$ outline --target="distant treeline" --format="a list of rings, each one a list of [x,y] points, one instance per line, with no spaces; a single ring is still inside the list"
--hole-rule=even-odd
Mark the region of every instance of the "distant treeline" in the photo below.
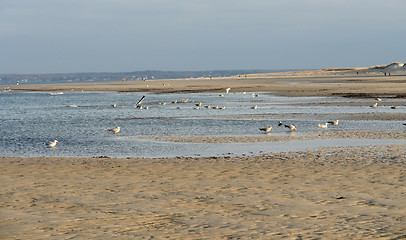
[[[106,72],[104,73],[65,73],[43,74],[0,74],[0,85],[10,85],[18,83],[23,84],[36,84],[59,83],[68,83],[91,82],[100,82],[125,81],[161,79],[193,78],[210,77],[224,77],[236,75],[242,75],[254,73],[265,73],[287,71],[289,70],[224,70],[202,71],[162,71],[148,70],[146,71],[123,72],[113,73]]]

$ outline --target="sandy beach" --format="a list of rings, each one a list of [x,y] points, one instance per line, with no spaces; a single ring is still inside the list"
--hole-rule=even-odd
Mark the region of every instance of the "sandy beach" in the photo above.
[[[0,157],[0,239],[244,239],[406,239],[406,147],[401,145],[378,146],[321,148],[313,151],[276,153],[257,156],[197,158],[167,158],[163,159],[69,158],[43,157],[34,158]],[[318,75],[309,74],[230,77],[222,79],[187,79],[102,83],[2,86],[3,89],[35,91],[82,91],[193,92],[200,91],[223,92],[228,86],[233,91],[270,92],[277,95],[290,96],[335,96],[369,98],[387,97],[385,104],[391,105],[390,99],[403,98],[406,94],[406,76],[401,75],[383,76],[376,74],[366,74],[328,75],[323,73]],[[353,138],[406,139],[406,134],[401,131],[337,131],[324,134],[315,134],[312,139]],[[162,141],[193,142],[235,142],[282,141],[265,135],[256,137],[222,139],[208,136],[193,139],[173,136],[158,139]],[[403,113],[355,116],[340,116],[354,119],[404,119]]]
[[[344,74],[340,73],[321,72],[317,72],[308,74],[300,73],[284,73],[268,75],[253,74],[249,75],[218,78],[165,79],[161,79],[142,81],[97,82],[62,84],[26,84],[2,86],[3,89],[35,91],[107,91],[134,92],[154,92],[158,93],[163,92],[167,93],[176,92],[225,92],[225,88],[231,88],[231,92],[272,92],[273,94],[285,96],[333,96],[356,97],[368,97],[383,96],[402,97],[406,96],[406,75],[402,72],[388,76],[383,76],[382,73],[363,74],[357,75],[352,72]]]
[[[91,238],[146,239],[156,238],[183,239],[303,239],[405,239],[406,225],[405,147],[401,146],[361,147],[359,148],[326,148],[316,151],[273,154],[255,157],[192,159],[181,158],[173,159],[110,159],[102,158],[80,159],[58,158],[1,158],[1,223],[0,234],[3,239],[87,239]]]

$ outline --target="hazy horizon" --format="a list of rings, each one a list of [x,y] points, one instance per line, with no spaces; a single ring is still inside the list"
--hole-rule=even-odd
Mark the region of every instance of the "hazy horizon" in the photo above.
[[[331,1],[313,0],[306,1],[292,0],[282,2],[265,0],[244,1],[226,0],[215,1],[157,0],[113,0],[62,0],[58,1],[46,0],[31,1],[21,0],[6,0],[0,2],[0,74],[86,73],[107,72],[127,72],[151,70],[162,71],[264,70],[315,69],[339,67],[365,67],[388,64],[392,62],[405,62],[406,16],[406,1],[400,0],[377,1],[357,0],[335,0]]]
[[[57,72],[35,73],[0,73],[0,75],[51,75],[55,74],[57,75],[62,74],[60,75],[67,74],[104,74],[102,73],[111,74],[127,73],[146,72],[185,72],[183,73],[192,72],[190,73],[197,72],[206,72],[204,73],[213,72],[221,72],[225,71],[234,72],[243,71],[250,72],[248,71],[257,72],[262,72],[266,73],[279,72],[298,71],[316,70],[318,69],[220,69],[198,70],[165,70],[149,69],[145,69],[145,70],[123,71],[113,71],[109,72],[105,71],[101,72],[88,72],[84,71],[80,72]]]

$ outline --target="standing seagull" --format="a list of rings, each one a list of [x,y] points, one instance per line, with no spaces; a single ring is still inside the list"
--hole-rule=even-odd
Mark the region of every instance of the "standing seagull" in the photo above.
[[[271,131],[272,130],[272,126],[271,126],[264,128],[260,128],[261,131],[265,131],[265,133],[267,133]]]
[[[339,120],[333,120],[335,121],[330,121],[327,123],[334,125],[338,125]]]
[[[296,127],[294,125],[290,124],[286,125],[284,125],[285,127],[290,129],[292,131],[297,131]]]
[[[55,148],[57,143],[58,143],[58,140],[54,140],[54,141],[48,143],[48,147],[53,148]]]
[[[110,131],[114,133],[115,134],[119,133],[120,131],[120,127],[118,126],[115,128],[107,130]]]
[[[376,108],[378,106],[378,102],[376,102],[370,107],[372,108]]]
[[[320,128],[324,128],[325,129],[328,127],[328,123],[324,123],[326,124],[318,124],[319,129]]]
[[[226,94],[228,94],[231,89],[232,88],[226,88]]]

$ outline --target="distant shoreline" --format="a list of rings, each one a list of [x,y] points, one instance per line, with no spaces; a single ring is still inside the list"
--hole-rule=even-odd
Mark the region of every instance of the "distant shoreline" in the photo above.
[[[213,78],[172,79],[131,81],[101,82],[78,83],[56,84],[31,84],[9,85],[0,85],[3,91],[34,91],[57,92],[104,91],[131,92],[149,92],[160,93],[183,92],[225,92],[225,88],[231,88],[231,92],[271,92],[276,95],[291,96],[323,96],[370,97],[385,96],[406,97],[406,75],[397,75],[385,76],[381,74],[350,74],[340,75],[320,73],[316,74],[303,73],[302,75],[298,74],[286,75],[261,75],[255,74],[240,76]]]
[[[369,67],[355,67],[335,68],[313,69],[276,69],[268,70],[264,69],[238,70],[211,70],[189,71],[172,71],[150,70],[127,72],[91,72],[69,73],[49,73],[37,74],[39,73],[25,74],[12,73],[6,74],[0,74],[0,85],[31,84],[63,84],[111,82],[128,81],[174,79],[193,79],[241,77],[249,77],[288,76],[335,75],[384,75],[388,74],[401,75],[406,75],[406,67],[404,63],[399,62],[395,62],[387,65],[380,65]]]

